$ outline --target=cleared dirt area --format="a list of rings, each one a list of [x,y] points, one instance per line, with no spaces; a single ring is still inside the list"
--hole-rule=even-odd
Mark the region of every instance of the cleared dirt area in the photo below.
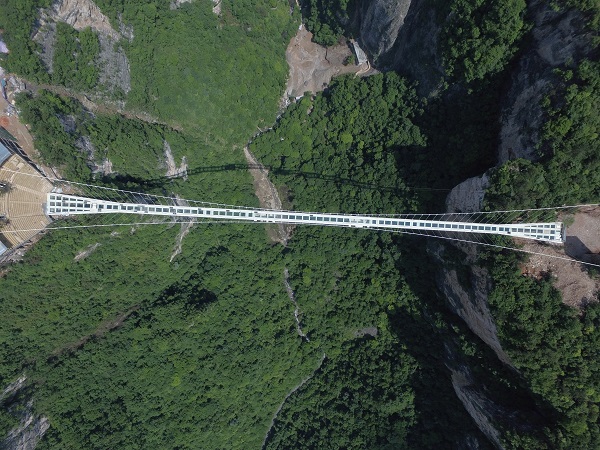
[[[575,214],[572,224],[567,227],[567,237],[565,246],[565,250],[568,255],[583,261],[600,264],[600,206],[582,208]]]
[[[566,243],[564,247],[528,242],[523,246],[524,250],[551,256],[551,257],[535,254],[530,257],[528,262],[522,266],[523,274],[537,278],[549,276],[553,279],[553,284],[562,294],[564,303],[572,307],[581,308],[589,303],[598,301],[598,294],[600,290],[600,276],[592,277],[584,264],[557,258],[573,258],[577,260],[600,265],[600,207],[589,207],[580,209],[574,216],[572,224],[567,227]]]
[[[291,41],[286,52],[286,58],[290,68],[290,72],[284,96],[286,98],[303,96],[305,92],[315,93],[324,90],[328,85],[333,77],[345,74],[367,75],[375,72],[367,63],[360,65],[350,64],[344,65],[345,60],[354,54],[348,44],[339,44],[335,46],[326,48],[311,41],[313,35],[301,25],[296,35]]]

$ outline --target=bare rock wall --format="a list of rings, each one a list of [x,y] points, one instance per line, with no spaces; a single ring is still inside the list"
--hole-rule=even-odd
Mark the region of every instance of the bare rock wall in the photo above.
[[[413,0],[374,0],[368,4],[362,18],[360,30],[361,42],[375,61],[381,55],[389,51],[395,43],[401,28],[404,24],[405,18]]]

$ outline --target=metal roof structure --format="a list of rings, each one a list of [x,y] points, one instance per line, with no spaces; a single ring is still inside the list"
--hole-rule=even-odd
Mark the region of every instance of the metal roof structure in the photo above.
[[[8,249],[0,240],[0,255],[4,254]]]
[[[0,166],[7,160],[9,159],[12,154],[6,146],[1,142],[0,143]]]
[[[17,141],[12,134],[5,129],[4,127],[0,126],[0,139],[3,139],[16,142]]]

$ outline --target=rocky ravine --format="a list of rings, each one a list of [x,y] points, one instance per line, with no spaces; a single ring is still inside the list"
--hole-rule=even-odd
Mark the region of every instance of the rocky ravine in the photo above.
[[[499,164],[515,157],[535,159],[540,128],[543,124],[543,113],[540,105],[543,98],[551,87],[554,79],[553,69],[571,59],[576,61],[590,51],[590,35],[582,29],[583,21],[577,12],[554,12],[544,1],[534,0],[529,5],[529,11],[534,22],[533,36],[534,40],[533,45],[520,59],[512,76],[505,102],[503,106],[498,159]],[[456,187],[447,198],[447,211],[480,211],[487,182],[487,175],[467,180]],[[568,228],[567,241],[570,237],[588,240],[582,233],[589,234],[591,229],[598,226],[593,212],[582,212],[586,217],[576,217],[576,224],[585,222],[585,226]],[[445,289],[451,298],[459,298],[464,293],[462,288],[451,282]],[[471,292],[468,303],[481,305],[487,301],[483,291],[478,294]],[[475,327],[470,327],[489,345],[489,339],[484,337],[489,330],[477,332]],[[573,305],[577,302],[569,294],[569,304]],[[485,312],[480,317],[482,323],[487,321]],[[531,244],[527,244],[525,249],[535,250]],[[565,286],[573,283],[561,282]],[[473,273],[474,278],[481,275]],[[468,308],[467,302],[461,302]],[[490,346],[496,350],[495,345]]]
[[[590,50],[590,35],[583,30],[583,19],[577,12],[555,12],[543,0],[533,0],[528,5],[529,13],[534,23],[532,46],[520,58],[513,72],[503,106],[498,159],[499,164],[515,157],[535,159],[540,130],[544,119],[540,103],[554,83],[553,69],[571,60],[577,61]],[[378,67],[387,66],[417,81],[420,96],[434,96],[445,78],[438,43],[440,25],[430,4],[425,0],[374,0],[364,4],[360,12],[360,41]],[[458,247],[467,255],[471,263],[463,267],[461,276],[445,259],[445,245],[433,241],[428,247],[429,252],[442,263],[435,279],[439,289],[447,299],[449,307],[495,352],[500,361],[510,366],[510,359],[501,346],[487,299],[491,288],[491,280],[486,270],[475,265],[478,249],[474,244],[462,244]],[[501,447],[492,415],[505,414],[487,399],[477,380],[473,380],[468,367],[459,366],[448,367],[457,395],[480,428],[496,446]],[[597,289],[584,271],[541,257],[530,260],[532,265],[555,273],[555,286],[563,292],[566,303],[576,307],[586,303]],[[488,181],[487,175],[464,181],[447,196],[447,211],[480,211]],[[585,217],[574,217],[580,228],[572,228],[573,237],[600,233],[600,218],[593,219],[598,214],[587,211]],[[465,275],[470,286],[464,286]],[[531,268],[524,267],[525,274]]]

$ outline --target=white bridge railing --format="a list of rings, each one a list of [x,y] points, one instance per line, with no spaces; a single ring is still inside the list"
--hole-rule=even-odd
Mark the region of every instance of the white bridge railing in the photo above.
[[[452,221],[438,221],[417,219],[413,216],[376,216],[301,212],[254,209],[248,208],[243,209],[229,208],[165,205],[138,203],[125,203],[49,192],[47,196],[46,213],[50,216],[62,216],[92,214],[109,214],[113,213],[161,216],[168,216],[268,223],[299,224],[373,229],[387,229],[425,232],[484,234],[503,235],[555,243],[565,243],[565,231],[562,222],[538,223],[498,224]]]

